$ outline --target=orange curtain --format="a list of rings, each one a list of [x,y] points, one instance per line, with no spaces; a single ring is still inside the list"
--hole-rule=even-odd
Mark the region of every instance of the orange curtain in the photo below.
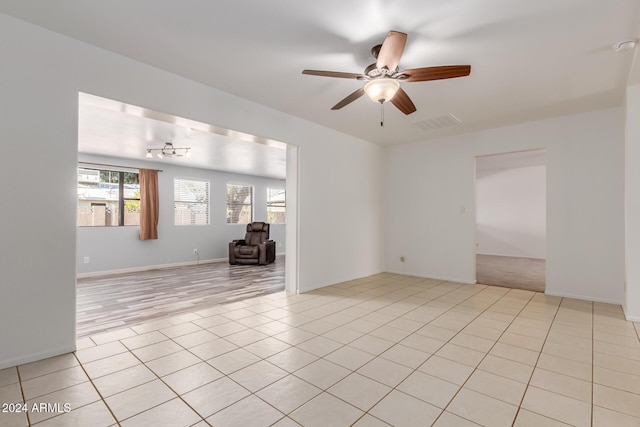
[[[158,239],[157,224],[158,226],[159,210],[158,181],[158,170],[139,169],[140,195],[140,240]]]

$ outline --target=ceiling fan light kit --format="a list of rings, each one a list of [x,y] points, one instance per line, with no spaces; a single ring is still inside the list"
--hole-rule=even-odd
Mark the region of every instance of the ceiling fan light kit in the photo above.
[[[393,98],[400,87],[400,83],[396,80],[389,78],[380,78],[369,81],[365,84],[364,89],[365,92],[372,101],[382,103],[390,101]]]
[[[191,155],[191,147],[174,147],[173,144],[174,143],[166,142],[162,148],[148,148],[146,154],[145,158],[153,158],[153,152],[156,152],[156,156],[161,159],[165,157],[183,157],[181,156],[190,157]]]
[[[370,51],[377,60],[375,64],[368,65],[362,74],[343,72],[312,70],[303,70],[302,74],[339,78],[362,80],[367,82],[364,86],[358,89],[333,106],[331,110],[338,110],[356,100],[366,93],[372,101],[383,104],[389,101],[405,115],[415,112],[416,108],[407,94],[400,86],[400,82],[418,82],[445,79],[468,76],[471,69],[470,65],[454,65],[417,68],[399,71],[398,65],[406,44],[407,34],[396,31],[389,31],[382,45],[374,46]]]

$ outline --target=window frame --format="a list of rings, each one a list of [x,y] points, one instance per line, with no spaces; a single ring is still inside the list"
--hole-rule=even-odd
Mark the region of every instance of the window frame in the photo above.
[[[283,208],[286,216],[286,189],[279,187],[267,187],[266,210],[267,220],[269,220],[270,208],[276,207]],[[284,203],[281,205],[270,201],[270,191],[280,192],[284,193]],[[269,222],[275,224],[286,224],[286,219],[283,218],[282,222]]]
[[[138,176],[138,187],[139,185],[139,172],[126,171],[117,169],[89,167],[78,165],[77,170],[88,170],[97,171],[100,178],[102,172],[117,173],[118,175],[118,199],[117,203],[118,209],[118,225],[75,225],[78,227],[93,227],[100,228],[138,226],[140,224],[125,224],[125,201],[136,201],[140,202],[140,198],[125,197],[124,194],[125,179],[124,178],[125,174],[132,174]],[[106,209],[106,202],[91,201],[91,207],[99,205],[104,205]],[[78,212],[76,206],[76,224],[78,221]],[[98,184],[103,183],[99,177]],[[103,182],[106,184],[113,184],[109,182]],[[77,201],[81,199],[76,196]],[[78,178],[75,183],[79,183]]]
[[[119,171],[119,226],[139,226],[139,219],[137,224],[133,225],[129,225],[125,224],[125,205],[126,201],[138,201],[138,209],[140,209],[140,187],[138,191],[139,196],[136,198],[129,197],[125,197],[125,193],[124,188],[125,184],[124,179],[124,174],[128,173],[137,175],[138,179],[138,188],[140,184],[139,172],[129,172]]]

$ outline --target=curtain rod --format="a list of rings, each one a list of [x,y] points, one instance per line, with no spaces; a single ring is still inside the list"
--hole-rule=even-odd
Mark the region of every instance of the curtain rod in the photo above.
[[[159,172],[163,172],[164,171],[159,169],[145,168],[139,168],[116,165],[99,163],[87,162],[85,162],[79,161],[78,164],[81,165],[97,166],[112,167],[116,168],[133,170],[137,171],[140,169],[145,169],[154,170]]]

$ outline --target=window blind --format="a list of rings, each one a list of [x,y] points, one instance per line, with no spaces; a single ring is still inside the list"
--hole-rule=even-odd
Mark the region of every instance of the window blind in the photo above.
[[[205,225],[209,224],[209,207],[210,185],[209,181],[180,178],[174,178],[174,221],[175,225]]]

